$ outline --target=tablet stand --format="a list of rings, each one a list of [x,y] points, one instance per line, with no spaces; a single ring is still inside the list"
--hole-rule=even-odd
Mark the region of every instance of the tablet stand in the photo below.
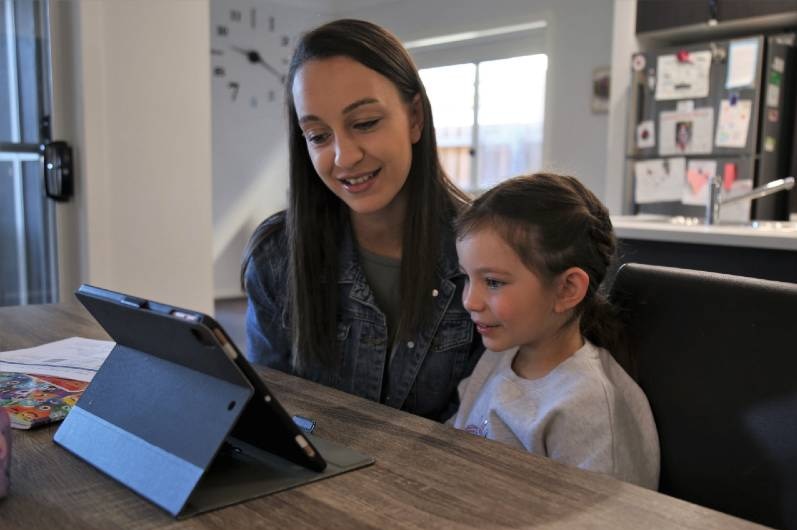
[[[252,421],[257,416],[245,413],[253,403],[254,388],[227,359],[197,350],[196,345],[165,325],[161,330],[155,329],[150,337],[157,337],[159,355],[147,353],[140,347],[154,340],[138,336],[115,325],[101,322],[117,343],[83,395],[55,434],[55,442],[176,517],[185,517],[325,478],[370,464],[372,459],[346,448],[308,436],[327,461],[327,468],[322,472],[313,471],[230,436],[239,421]],[[260,424],[248,428],[269,429],[270,425]],[[168,350],[171,358],[167,361],[162,353]],[[135,311],[128,318],[135,320]]]

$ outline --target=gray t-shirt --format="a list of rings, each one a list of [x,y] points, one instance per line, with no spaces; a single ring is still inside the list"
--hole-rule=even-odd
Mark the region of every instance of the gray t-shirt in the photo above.
[[[658,487],[660,460],[657,430],[645,394],[608,352],[586,341],[583,347],[543,377],[532,380],[521,378],[510,368],[518,348],[500,352],[485,351],[470,377],[459,384],[460,408],[449,424],[457,428],[580,468],[609,474],[619,479],[653,489]]]
[[[401,260],[382,256],[371,253],[359,247],[359,253],[366,278],[379,308],[386,316],[389,339],[392,347],[393,340],[396,332],[400,315],[400,274]]]

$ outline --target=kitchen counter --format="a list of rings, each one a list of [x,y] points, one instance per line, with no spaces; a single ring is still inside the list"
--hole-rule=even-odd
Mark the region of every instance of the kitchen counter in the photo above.
[[[772,223],[758,228],[747,225],[724,224],[707,226],[702,224],[691,224],[690,219],[676,218],[674,223],[664,216],[641,216],[612,216],[612,222],[618,239],[625,240],[629,239],[633,240],[654,241],[751,248],[797,251],[797,223]]]

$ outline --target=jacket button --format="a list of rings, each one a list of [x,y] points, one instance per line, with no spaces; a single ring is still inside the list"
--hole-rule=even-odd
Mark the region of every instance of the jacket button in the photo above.
[[[411,349],[414,348],[415,344],[413,341],[408,341],[407,343],[407,347]]]
[[[432,295],[433,297],[437,297],[439,293],[440,292],[436,289],[433,289],[432,291]]]

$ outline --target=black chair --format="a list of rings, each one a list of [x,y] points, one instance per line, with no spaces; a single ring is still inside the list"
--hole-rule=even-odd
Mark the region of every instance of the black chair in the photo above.
[[[627,263],[618,272],[610,293],[626,325],[630,349],[636,356],[635,362],[626,367],[647,394],[656,421],[661,445],[660,492],[776,528],[797,528],[797,285],[721,274]]]

